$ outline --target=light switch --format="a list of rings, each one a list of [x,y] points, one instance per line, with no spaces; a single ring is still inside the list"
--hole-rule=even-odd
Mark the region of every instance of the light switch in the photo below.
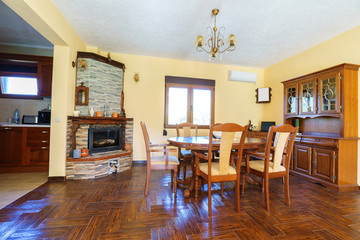
[[[60,117],[56,117],[55,120],[55,122],[61,122],[61,118]]]

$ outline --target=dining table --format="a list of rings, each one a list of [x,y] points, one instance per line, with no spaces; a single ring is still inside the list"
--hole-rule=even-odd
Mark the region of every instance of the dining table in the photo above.
[[[193,152],[201,152],[208,151],[209,143],[209,136],[196,136],[192,137],[171,137],[167,139],[169,145],[180,148],[183,148],[187,150],[191,150],[193,154]],[[260,149],[264,147],[267,139],[262,138],[250,137],[246,137],[244,145],[244,151],[249,150],[255,150]],[[179,184],[190,184],[190,187],[184,191],[184,197],[189,197],[191,191],[194,191],[195,181],[195,168],[194,159],[193,157],[192,166],[192,176],[187,178],[183,181],[178,179]],[[212,138],[212,146],[213,150],[219,150],[220,146],[221,138]],[[234,150],[238,145],[241,139],[237,138],[234,138],[233,145]]]

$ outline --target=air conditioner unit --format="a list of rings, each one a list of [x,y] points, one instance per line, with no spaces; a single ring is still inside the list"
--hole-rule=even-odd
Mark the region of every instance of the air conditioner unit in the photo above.
[[[247,82],[252,83],[256,83],[257,75],[257,73],[251,72],[233,71],[229,71],[229,80],[232,81]]]

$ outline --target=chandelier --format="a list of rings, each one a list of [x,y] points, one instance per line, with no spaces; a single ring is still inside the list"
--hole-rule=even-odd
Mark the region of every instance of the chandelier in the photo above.
[[[206,37],[206,41],[204,43],[204,37],[201,35],[198,36],[195,43],[197,52],[205,52],[209,54],[209,61],[214,61],[219,52],[221,54],[225,52],[234,51],[236,48],[235,44],[237,44],[236,38],[234,34],[230,34],[227,41],[227,46],[223,46],[225,45],[225,40],[224,35],[221,33],[226,30],[224,26],[222,26],[218,29],[216,26],[216,17],[219,12],[219,9],[214,9],[213,8],[212,13],[214,16],[214,26],[212,29],[209,25],[207,28],[208,33]]]

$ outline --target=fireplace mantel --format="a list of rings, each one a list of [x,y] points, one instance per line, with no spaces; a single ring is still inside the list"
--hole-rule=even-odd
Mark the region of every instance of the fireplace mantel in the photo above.
[[[129,120],[133,120],[133,118],[129,118],[115,117],[117,118],[111,117],[100,117],[82,116],[77,117],[73,116],[68,116],[68,119],[72,120],[73,123],[82,124],[124,124]]]

